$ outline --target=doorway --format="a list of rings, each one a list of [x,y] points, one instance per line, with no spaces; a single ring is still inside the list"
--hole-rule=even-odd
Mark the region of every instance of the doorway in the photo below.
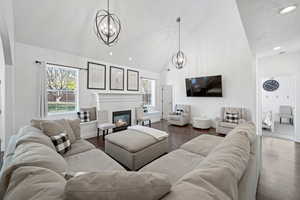
[[[292,75],[286,75],[284,76],[278,76],[270,78],[263,78],[261,84],[262,82],[262,135],[268,137],[272,137],[290,140],[293,141],[295,140],[296,105],[296,77]]]
[[[162,96],[162,119],[164,119],[166,120],[170,112],[171,113],[173,110],[173,87],[170,85],[163,85],[161,89],[162,93],[161,98]]]

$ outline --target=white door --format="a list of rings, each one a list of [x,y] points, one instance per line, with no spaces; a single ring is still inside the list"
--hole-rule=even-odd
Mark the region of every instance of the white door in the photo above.
[[[167,119],[168,114],[173,111],[173,87],[169,85],[164,85],[166,86],[162,86],[162,117],[163,119]]]
[[[3,47],[1,37],[0,39],[0,135],[1,143],[1,147],[2,149],[5,140],[4,133],[5,133],[4,128],[4,97],[5,91],[4,84],[5,66],[3,50]],[[0,150],[1,152],[1,149]]]

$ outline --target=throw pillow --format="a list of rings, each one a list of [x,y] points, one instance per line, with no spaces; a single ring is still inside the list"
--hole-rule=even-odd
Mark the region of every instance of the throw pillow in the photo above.
[[[91,121],[90,120],[90,116],[89,112],[81,111],[77,113],[78,116],[82,123],[87,122]]]
[[[67,121],[72,129],[75,137],[77,140],[81,139],[81,131],[80,124],[81,120],[80,119],[76,119],[74,120],[67,120]]]
[[[69,151],[71,148],[71,143],[66,133],[61,133],[61,134],[54,136],[52,136],[50,137],[55,147],[57,152],[62,155]]]
[[[70,179],[67,183],[65,188],[65,192],[66,200],[87,200],[85,199],[94,200],[104,199],[109,200],[128,200],[132,199],[153,200],[159,200],[170,191],[171,185],[166,175],[154,173],[129,172],[125,171],[103,171],[101,172],[93,172],[81,175]]]
[[[230,113],[226,112],[225,116],[225,120],[226,122],[238,124],[239,120],[239,113]]]
[[[80,111],[83,112],[88,112],[90,117],[90,121],[94,121],[97,120],[97,111],[96,107],[92,107],[90,108],[81,108]]]

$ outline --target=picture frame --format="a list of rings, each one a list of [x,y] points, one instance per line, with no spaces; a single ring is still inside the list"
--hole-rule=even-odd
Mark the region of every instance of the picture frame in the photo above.
[[[106,90],[106,65],[92,62],[88,62],[87,81],[87,87],[88,89],[101,90]]]
[[[124,91],[124,84],[125,80],[124,73],[124,68],[112,66],[110,66],[110,90]]]
[[[128,69],[127,70],[127,91],[139,91],[139,71]]]

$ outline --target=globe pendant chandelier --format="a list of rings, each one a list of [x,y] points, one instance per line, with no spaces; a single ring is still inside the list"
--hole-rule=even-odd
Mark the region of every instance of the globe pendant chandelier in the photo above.
[[[112,46],[114,44],[118,41],[121,30],[121,23],[118,17],[114,14],[110,12],[109,4],[109,0],[107,2],[107,10],[103,9],[98,11],[97,12],[95,19],[95,31],[98,39],[108,46]]]
[[[179,27],[179,45],[178,52],[173,56],[172,61],[173,65],[178,69],[182,69],[185,65],[186,64],[186,60],[187,60],[185,55],[181,50],[181,18],[179,18],[181,17],[177,18],[176,22],[178,23]]]

